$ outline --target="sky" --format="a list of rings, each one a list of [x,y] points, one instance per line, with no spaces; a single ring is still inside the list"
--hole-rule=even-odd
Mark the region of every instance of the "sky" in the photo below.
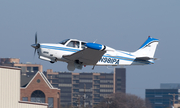
[[[58,62],[54,64],[50,64],[49,62],[38,59],[37,54],[34,58],[34,49],[30,45],[35,43],[35,34],[37,31],[38,37],[38,43],[56,43],[68,38],[72,38],[90,42],[98,41],[95,42],[120,50],[132,52],[136,51],[144,42],[149,36],[159,39],[159,42],[155,56],[158,60],[153,65],[139,66],[126,66],[126,82],[127,92],[145,98],[145,89],[151,89],[160,88],[160,83],[180,83],[179,59],[180,51],[179,47],[180,35],[180,0],[0,0],[0,58],[19,58],[22,63],[30,62],[43,65],[43,70],[52,69],[55,71],[67,71],[67,63]],[[107,73],[112,72],[114,68],[119,68],[119,66],[115,67],[97,66],[92,71],[92,66],[88,66],[80,70],[75,70],[75,72],[103,72]]]

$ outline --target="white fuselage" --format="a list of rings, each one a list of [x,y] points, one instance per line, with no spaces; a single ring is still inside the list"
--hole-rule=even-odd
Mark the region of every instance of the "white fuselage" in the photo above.
[[[37,50],[38,52],[39,58],[45,60],[54,62],[58,61],[69,62],[68,60],[63,58],[63,55],[70,55],[78,51],[82,50],[82,48],[76,48],[68,47],[64,45],[58,44],[47,44],[43,43],[39,49]],[[96,65],[104,66],[113,65],[111,66],[124,65],[130,65],[137,64],[141,65],[145,64],[149,64],[150,63],[140,62],[136,62],[134,61],[136,57],[133,55],[131,53],[117,50],[109,50],[111,51],[107,51],[97,63]],[[89,64],[87,65],[91,65],[93,64]],[[88,64],[83,64],[86,65]]]
[[[67,65],[68,70],[74,71],[75,68],[80,69],[82,69],[83,65],[91,65],[96,66],[94,65],[104,66],[108,66],[127,65],[142,65],[153,64],[155,59],[154,60],[154,56],[159,40],[151,37],[149,36],[147,40],[144,43],[137,51],[133,52],[132,53],[113,49],[113,48],[101,44],[93,43],[89,43],[75,39],[67,39],[55,44],[47,43],[37,43],[37,33],[35,36],[35,44],[30,45],[34,48],[35,48],[35,53],[37,49],[37,51],[40,59],[44,60],[49,61],[52,63],[59,61],[68,62],[68,67]]]

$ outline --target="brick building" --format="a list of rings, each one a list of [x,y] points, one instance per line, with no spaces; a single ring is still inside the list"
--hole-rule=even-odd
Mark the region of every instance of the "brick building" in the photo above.
[[[48,108],[60,108],[60,89],[56,88],[53,87],[48,80],[44,75],[42,72],[37,72],[33,78],[26,84],[21,88],[21,92],[20,99],[22,101],[27,101],[43,103],[48,103]]]

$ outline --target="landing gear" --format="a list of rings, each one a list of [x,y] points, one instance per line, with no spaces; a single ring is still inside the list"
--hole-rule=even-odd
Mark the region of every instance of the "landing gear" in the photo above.
[[[57,58],[55,58],[55,59],[50,61],[50,63],[54,63],[57,62]]]
[[[74,63],[70,63],[72,62],[68,63],[67,68],[69,71],[74,71],[75,70],[75,66]]]
[[[56,62],[50,61],[51,64],[52,62],[52,64]]]

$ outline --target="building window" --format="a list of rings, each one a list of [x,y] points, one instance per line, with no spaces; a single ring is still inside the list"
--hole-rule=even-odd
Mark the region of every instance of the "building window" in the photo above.
[[[101,87],[98,85],[94,85],[94,89],[99,89]]]
[[[39,67],[33,67],[33,71],[36,72],[40,71],[39,70]]]
[[[164,97],[161,95],[155,95],[155,97]]]
[[[104,85],[100,85],[101,88],[113,88],[113,85],[108,85],[102,84]]]
[[[113,80],[100,80],[100,83],[113,83]]]
[[[73,78],[79,78],[79,75],[73,75]]]
[[[40,79],[37,79],[37,83],[40,83]]]
[[[101,91],[98,89],[94,89],[94,93],[99,93]]]
[[[24,97],[23,96],[22,101],[28,101],[28,97]]]
[[[99,79],[99,76],[94,76],[94,79]]]
[[[161,102],[155,102],[155,104],[164,104]]]
[[[113,89],[100,89],[100,92],[113,92]]]
[[[73,92],[79,92],[79,89],[73,89]]]
[[[27,67],[27,72],[31,72],[31,67]]]
[[[101,94],[94,94],[94,97],[98,97],[99,99],[100,95]]]
[[[54,104],[54,99],[52,98],[48,98],[48,108],[53,108]]]
[[[38,90],[34,91],[31,95],[31,102],[34,102],[45,103],[45,95],[42,91]]]
[[[92,80],[81,80],[78,82],[80,82],[89,83],[87,82],[92,83]]]
[[[71,78],[73,76],[70,74],[59,74],[59,76],[58,74],[59,78]]]
[[[81,75],[78,77],[83,78],[92,78],[92,75]]]
[[[105,78],[105,76],[100,76],[101,79]]]
[[[57,86],[62,87],[72,87],[72,84],[60,84]]]

